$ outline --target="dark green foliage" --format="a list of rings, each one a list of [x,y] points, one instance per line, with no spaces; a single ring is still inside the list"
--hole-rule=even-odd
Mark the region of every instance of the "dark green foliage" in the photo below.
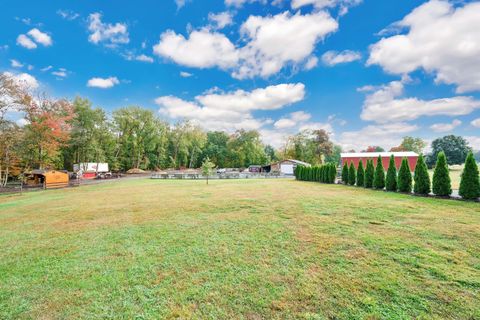
[[[409,165],[408,159],[404,158],[402,161],[401,167],[400,167],[398,175],[398,191],[401,192],[407,193],[411,193],[412,189],[412,178],[411,171]]]
[[[356,172],[355,167],[353,163],[353,161],[350,165],[348,173],[348,182],[351,186],[355,185],[356,181]]]
[[[436,139],[432,143],[432,153],[428,160],[429,162],[429,166],[432,166],[437,158],[439,153],[443,151],[449,164],[453,165],[456,164],[462,164],[466,158],[467,154],[472,150],[468,145],[468,143],[462,136],[449,135],[444,137]]]
[[[474,200],[480,197],[480,188],[479,171],[473,153],[469,152],[466,159],[464,169],[462,173],[459,193],[462,198],[469,200]]]
[[[375,169],[374,180],[374,188],[379,190],[383,190],[385,187],[385,173],[383,165],[381,156],[379,156],[377,161],[377,165]]]
[[[365,179],[365,170],[363,165],[363,161],[361,159],[357,170],[357,178],[356,185],[360,187],[364,187]]]
[[[414,176],[414,193],[416,194],[423,195],[427,195],[430,193],[431,189],[430,177],[429,175],[427,166],[424,159],[423,155],[420,155],[417,162],[415,169]]]
[[[330,165],[329,176],[329,183],[334,184],[336,182],[337,172],[337,167],[335,163],[331,163]]]
[[[325,182],[324,179],[325,170],[325,166],[322,165],[320,168],[319,182],[323,183]]]
[[[367,164],[365,172],[365,180],[364,184],[365,188],[373,188],[374,179],[375,171],[373,160],[367,160]]]
[[[385,183],[387,192],[388,191],[397,191],[397,173],[396,168],[394,155],[391,155],[389,165],[389,167],[387,171],[386,179],[386,183]]]
[[[349,181],[348,177],[349,171],[347,163],[345,163],[342,170],[342,183],[344,184],[348,184]]]
[[[438,196],[450,196],[452,192],[451,183],[449,172],[448,165],[445,154],[442,150],[438,155],[438,156],[434,173],[433,178],[433,193]]]

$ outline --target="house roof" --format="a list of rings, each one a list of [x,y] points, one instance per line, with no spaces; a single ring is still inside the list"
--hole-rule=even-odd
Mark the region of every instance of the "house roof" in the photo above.
[[[288,161],[291,162],[292,162],[298,165],[307,166],[311,166],[311,164],[301,161],[293,159],[286,159],[279,161],[278,161],[271,164],[276,164]]]
[[[366,152],[364,153],[341,153],[341,158],[375,158],[379,156],[384,157],[389,157],[394,154],[394,157],[414,157],[418,156],[418,154],[414,152]]]

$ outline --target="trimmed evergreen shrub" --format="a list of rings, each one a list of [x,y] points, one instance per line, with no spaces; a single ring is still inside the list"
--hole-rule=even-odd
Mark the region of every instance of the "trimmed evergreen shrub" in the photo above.
[[[355,167],[353,163],[353,161],[350,165],[348,173],[348,182],[351,186],[355,185],[356,181],[356,172]]]
[[[365,188],[373,188],[373,186],[375,170],[373,163],[373,160],[367,160],[367,164],[365,172],[365,180],[364,184]]]
[[[420,155],[417,162],[415,169],[414,176],[414,193],[420,195],[428,195],[431,190],[431,184],[427,166],[424,159],[423,155]]]
[[[438,155],[435,169],[433,177],[433,193],[438,196],[450,196],[452,192],[451,183],[448,166],[445,154],[442,150]]]
[[[349,180],[348,179],[348,174],[349,172],[348,168],[347,163],[345,163],[342,170],[342,183],[344,184],[348,184]]]
[[[365,181],[365,172],[362,159],[360,162],[357,171],[357,178],[356,185],[359,187],[364,187]]]
[[[392,154],[390,158],[389,166],[387,171],[386,180],[385,186],[387,191],[397,191],[397,173],[396,168],[394,155]]]
[[[469,152],[466,159],[464,169],[462,173],[460,186],[459,193],[462,198],[468,200],[477,200],[480,196],[480,184],[479,171],[473,153]]]
[[[315,174],[315,178],[314,181],[319,182],[321,182],[321,172],[322,168],[319,166],[317,166],[315,172],[316,170]]]
[[[323,164],[320,169],[320,174],[319,181],[322,183],[326,182],[325,181],[325,167]]]
[[[404,158],[402,161],[401,167],[400,167],[398,175],[398,191],[401,192],[407,193],[411,193],[412,189],[412,178],[411,171],[409,165],[408,159]]]
[[[383,165],[381,156],[379,156],[377,161],[377,165],[375,169],[374,180],[374,188],[379,190],[383,190],[385,187],[385,173]]]
[[[337,175],[337,165],[334,163],[332,163],[330,169],[330,182],[331,184],[335,184]]]

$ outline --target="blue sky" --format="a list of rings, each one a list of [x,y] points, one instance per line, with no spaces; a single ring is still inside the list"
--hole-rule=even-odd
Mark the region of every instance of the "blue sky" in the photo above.
[[[332,139],[347,149],[359,150],[369,145],[378,145],[388,148],[397,145],[405,135],[418,136],[428,140],[451,133],[465,136],[475,149],[480,149],[480,3],[475,1],[456,1],[304,0],[146,1],[139,0],[110,2],[62,1],[4,1],[0,15],[0,71],[10,73],[37,91],[44,91],[53,96],[73,98],[79,95],[110,111],[123,106],[138,105],[158,111],[161,117],[173,123],[186,117],[210,130],[258,129],[265,142],[280,147],[286,136],[307,128],[323,128],[332,133]]]

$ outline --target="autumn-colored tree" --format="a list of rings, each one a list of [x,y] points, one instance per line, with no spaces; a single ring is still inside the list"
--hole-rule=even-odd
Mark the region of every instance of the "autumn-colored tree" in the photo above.
[[[35,99],[31,97],[26,101],[23,110],[28,124],[25,127],[25,149],[28,154],[26,157],[27,163],[27,167],[43,169],[47,167],[64,166],[60,162],[60,148],[68,142],[71,125],[70,122],[74,115],[72,106],[70,102],[64,99],[57,100],[42,98]]]

